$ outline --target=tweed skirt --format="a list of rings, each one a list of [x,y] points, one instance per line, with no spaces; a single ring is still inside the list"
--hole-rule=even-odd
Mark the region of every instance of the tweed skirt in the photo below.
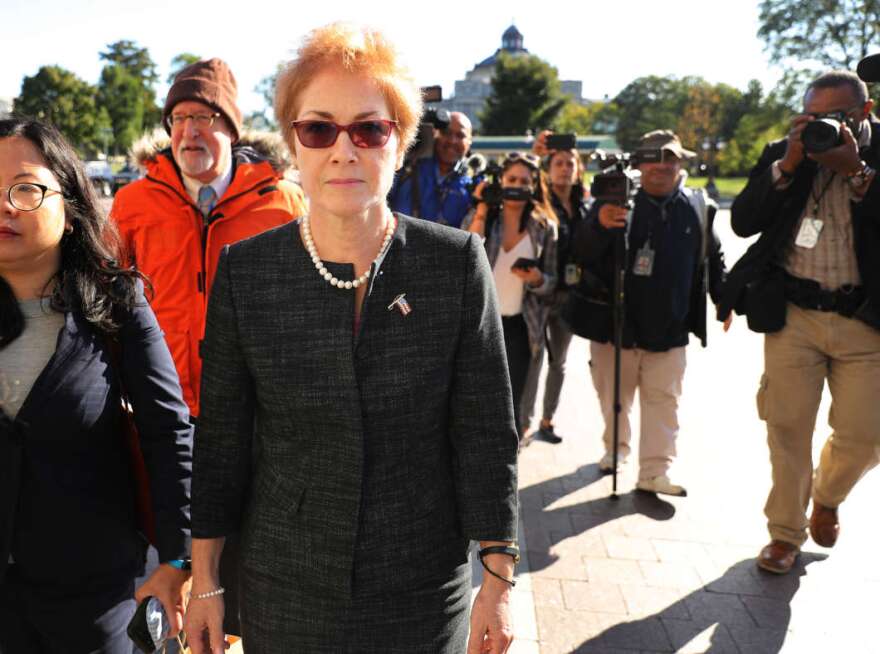
[[[418,587],[401,592],[353,597],[345,600],[315,591],[302,591],[291,584],[242,570],[241,603],[242,644],[246,654],[310,653],[315,654],[461,654],[466,650],[471,598],[471,569],[467,563],[454,568],[441,578],[431,579]]]

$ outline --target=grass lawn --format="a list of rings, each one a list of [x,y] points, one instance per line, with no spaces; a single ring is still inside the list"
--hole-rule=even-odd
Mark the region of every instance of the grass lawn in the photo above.
[[[747,181],[747,177],[736,177],[726,178],[718,177],[715,181],[719,192],[722,199],[728,199],[732,200],[744,187]],[[689,177],[687,181],[687,186],[692,187],[704,187],[707,181],[707,177]]]

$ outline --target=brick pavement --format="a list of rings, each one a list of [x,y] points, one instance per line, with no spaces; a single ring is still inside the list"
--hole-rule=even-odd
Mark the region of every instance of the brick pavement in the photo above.
[[[618,654],[640,652],[784,653],[809,654],[813,652],[864,653],[880,652],[874,621],[880,586],[880,573],[874,556],[878,533],[874,500],[880,492],[880,472],[865,477],[841,509],[842,535],[833,551],[808,543],[797,569],[784,578],[765,574],[755,568],[754,557],[767,540],[762,509],[771,478],[763,424],[756,417],[754,397],[762,365],[762,338],[748,331],[741,317],[727,335],[713,325],[708,351],[691,345],[680,418],[679,460],[672,477],[688,487],[689,498],[661,498],[634,492],[638,446],[619,479],[619,500],[610,500],[611,479],[598,473],[596,463],[601,454],[601,417],[587,371],[588,343],[576,338],[568,357],[569,372],[556,424],[565,441],[558,446],[536,441],[524,450],[520,462],[520,493],[528,570],[514,603],[518,643],[515,652]],[[718,227],[732,263],[746,245],[729,232],[727,212],[721,212]],[[827,393],[816,424],[816,456],[827,434]]]

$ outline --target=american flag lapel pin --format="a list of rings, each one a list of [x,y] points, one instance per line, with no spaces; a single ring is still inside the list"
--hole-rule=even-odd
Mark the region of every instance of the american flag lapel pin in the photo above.
[[[388,312],[396,307],[404,318],[412,312],[412,307],[405,298],[405,292],[397,296],[387,308]]]

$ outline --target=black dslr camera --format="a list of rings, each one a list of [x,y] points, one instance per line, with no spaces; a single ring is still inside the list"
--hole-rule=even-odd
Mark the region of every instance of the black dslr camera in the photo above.
[[[481,201],[491,207],[500,206],[503,200],[518,201],[527,201],[533,198],[532,192],[528,188],[516,187],[503,188],[500,181],[502,173],[501,165],[494,161],[489,161],[483,171],[483,179],[487,182],[482,190],[482,196],[478,198],[472,193],[472,202],[474,206]]]
[[[847,122],[855,135],[854,127],[847,119],[847,115],[843,112],[829,113],[814,115],[814,119],[805,126],[801,134],[801,139],[806,151],[810,153],[821,153],[840,145],[842,141],[841,128],[843,123]]]
[[[622,153],[615,155],[610,155],[601,150],[596,150],[591,158],[596,161],[602,171],[593,177],[590,188],[590,194],[595,200],[626,207],[630,207],[640,187],[640,172],[635,168],[641,163],[662,162],[662,151],[658,149],[638,149],[634,154]]]

